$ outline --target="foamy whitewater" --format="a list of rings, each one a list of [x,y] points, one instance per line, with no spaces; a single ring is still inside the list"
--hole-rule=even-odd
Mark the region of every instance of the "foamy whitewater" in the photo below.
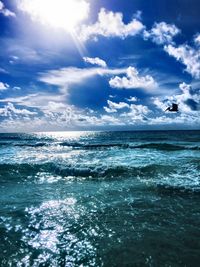
[[[0,266],[109,266],[198,266],[200,259],[200,131],[164,131],[162,132],[69,132],[26,134],[0,134],[0,262]]]

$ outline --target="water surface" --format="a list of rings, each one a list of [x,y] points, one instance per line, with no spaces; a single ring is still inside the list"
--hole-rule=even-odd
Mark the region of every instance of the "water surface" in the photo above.
[[[197,266],[200,261],[200,209],[199,205],[200,197],[200,131],[164,131],[162,132],[71,132],[24,134],[0,134],[0,234],[1,238],[0,247],[0,266],[142,266]]]

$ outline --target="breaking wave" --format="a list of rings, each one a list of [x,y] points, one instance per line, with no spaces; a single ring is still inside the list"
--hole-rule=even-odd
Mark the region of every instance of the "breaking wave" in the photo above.
[[[102,144],[86,144],[82,143],[64,142],[56,142],[58,143],[52,142],[42,142],[32,143],[28,142],[18,143],[4,142],[0,142],[0,146],[6,146],[27,147],[33,147],[33,148],[49,146],[53,146],[57,145],[63,147],[70,147],[74,149],[96,150],[100,150],[112,148],[127,149],[151,149],[167,151],[189,150],[200,150],[200,146],[180,145],[173,144],[167,143],[146,143],[137,145],[131,144],[114,143]]]

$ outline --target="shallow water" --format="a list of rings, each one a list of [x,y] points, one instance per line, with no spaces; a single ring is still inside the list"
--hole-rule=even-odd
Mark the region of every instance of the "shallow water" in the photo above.
[[[200,131],[179,131],[175,132],[82,132],[23,134],[0,134],[0,234],[1,238],[0,247],[0,266],[197,266],[200,261],[200,209],[199,205],[200,195]]]

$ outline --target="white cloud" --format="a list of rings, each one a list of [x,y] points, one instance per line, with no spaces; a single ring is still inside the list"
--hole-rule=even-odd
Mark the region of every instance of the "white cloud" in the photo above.
[[[49,100],[48,105],[43,107],[43,110],[47,110],[51,111],[56,112],[62,111],[66,109],[66,104],[58,102],[50,101]]]
[[[157,97],[153,97],[152,100],[153,100],[153,104],[159,109],[163,111],[165,111],[167,107],[170,103],[165,103],[164,105],[163,101],[162,101]]]
[[[2,1],[0,1],[0,13],[7,17],[16,17],[16,14],[8,9],[6,8],[5,7]]]
[[[137,97],[131,96],[131,97],[127,99],[127,101],[132,102],[137,102],[138,101]]]
[[[36,94],[31,94],[23,96],[15,97],[10,97],[2,99],[2,101],[0,98],[0,102],[5,103],[11,102],[18,105],[30,107],[39,109],[44,110],[51,110],[50,105],[52,102],[53,104],[53,109],[55,109],[56,102],[59,105],[64,104],[62,103],[66,100],[66,96],[63,94],[58,94],[42,93],[38,93]]]
[[[10,102],[2,108],[0,108],[0,115],[3,116],[8,117],[6,116],[11,117],[14,115],[20,115],[24,116],[29,115],[35,115],[38,113],[34,112],[33,112],[23,108],[24,109],[19,109],[14,106],[12,102],[11,104]]]
[[[64,68],[56,70],[52,70],[47,72],[40,75],[39,80],[45,83],[61,87],[62,88],[66,88],[71,84],[78,84],[84,81],[85,80],[97,75],[103,76],[110,75],[122,74],[126,72],[126,69],[120,69],[96,68],[85,68],[67,67],[69,68]]]
[[[120,110],[125,108],[129,108],[129,105],[127,103],[123,102],[116,103],[109,100],[106,102],[108,103],[108,107],[104,107],[104,110],[108,113],[114,113],[118,111],[116,110]]]
[[[143,105],[141,105],[131,104],[130,107],[130,112],[123,114],[123,116],[129,116],[135,118],[133,119],[137,118],[141,118],[141,116],[143,117],[149,113],[150,113],[150,111],[148,107]]]
[[[151,112],[147,106],[132,104],[128,106],[130,107],[129,108],[127,112],[119,113],[116,114],[118,115],[117,117],[119,121],[121,121],[122,124],[127,125],[148,125],[148,122],[150,118],[147,118],[147,115]]]
[[[95,24],[82,26],[80,36],[81,39],[85,41],[91,38],[94,38],[98,36],[111,37],[118,37],[123,39],[129,36],[133,36],[139,33],[144,29],[144,25],[138,20],[134,18],[132,21],[127,24],[124,24],[123,19],[123,14],[118,12],[117,13],[111,12],[113,11],[108,11],[103,8],[99,12],[98,16],[98,20]]]
[[[178,45],[180,46],[176,47],[170,44],[165,46],[164,49],[169,55],[173,57],[178,61],[185,65],[186,66],[186,70],[190,75],[191,73],[192,77],[199,79],[200,77],[200,48],[198,47],[196,47],[194,48],[186,44]]]
[[[128,104],[124,102],[122,102],[116,103],[108,100],[107,103],[108,103],[108,107],[104,107],[104,110],[108,113],[117,113],[117,114],[115,117],[120,123],[125,125],[129,125],[137,123],[143,123],[148,120],[146,116],[151,112],[147,106],[134,104]],[[125,107],[126,108],[129,110],[125,112],[122,112]]]
[[[97,57],[93,58],[87,57],[83,57],[83,60],[87,63],[89,63],[93,65],[97,65],[101,67],[105,67],[103,68],[107,67],[107,65],[105,61]]]
[[[139,74],[135,67],[129,67],[126,72],[126,76],[121,78],[122,77],[117,76],[111,79],[110,79],[109,83],[111,87],[116,88],[134,89],[134,88],[153,89],[157,88],[158,86],[157,82],[155,81],[153,77],[149,75],[143,76],[139,76]]]
[[[173,43],[173,37],[180,33],[180,30],[173,24],[168,24],[164,22],[159,22],[161,23],[155,23],[153,27],[150,31],[144,31],[144,39],[150,39],[157,44],[168,44]]]
[[[7,90],[9,87],[10,86],[6,83],[0,82],[0,91]]]

